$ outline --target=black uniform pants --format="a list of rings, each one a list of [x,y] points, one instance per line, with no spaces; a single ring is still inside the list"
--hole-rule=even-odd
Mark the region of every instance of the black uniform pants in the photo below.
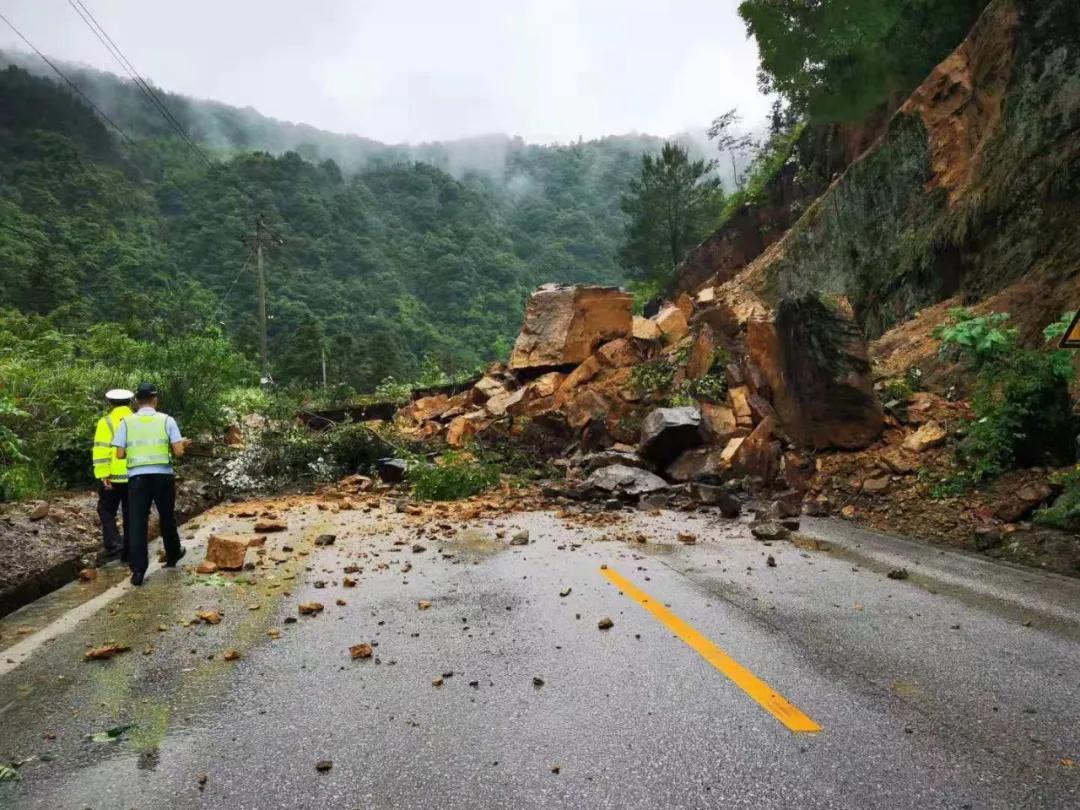
[[[124,483],[113,483],[110,489],[99,483],[97,510],[101,523],[104,549],[107,555],[125,554],[129,543],[129,532],[130,526],[128,492],[128,485]],[[122,518],[122,535],[117,523],[117,514],[119,510]]]
[[[133,572],[145,572],[148,566],[148,531],[150,510],[152,503],[157,509],[167,561],[174,562],[179,558],[181,548],[175,515],[175,477],[170,474],[144,474],[130,477],[128,489],[131,529],[129,536],[128,557],[129,566]]]

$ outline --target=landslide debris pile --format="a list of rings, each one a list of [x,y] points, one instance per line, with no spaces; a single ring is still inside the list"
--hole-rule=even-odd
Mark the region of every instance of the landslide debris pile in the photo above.
[[[887,120],[863,128],[880,133],[799,218],[770,215],[767,240],[759,227],[721,229],[685,260],[672,287],[672,298],[652,317],[634,316],[629,295],[615,288],[547,286],[529,300],[523,328],[508,363],[495,365],[468,391],[419,399],[397,413],[397,426],[407,434],[462,447],[472,441],[519,441],[562,458],[569,495],[617,495],[656,505],[677,491],[718,505],[734,491],[771,492],[777,515],[837,513],[882,529],[933,538],[1063,570],[1080,570],[1080,546],[1072,537],[1031,527],[1029,516],[1061,491],[1048,467],[1015,470],[979,490],[950,494],[933,486],[957,472],[956,445],[973,418],[956,365],[941,360],[933,333],[952,306],[966,305],[976,312],[1010,312],[1025,345],[1041,344],[1043,327],[1080,303],[1080,93],[1080,6],[1073,0],[1000,0],[990,5],[968,37]],[[878,394],[911,376],[920,388],[884,409]]]
[[[582,496],[595,491],[642,497],[668,490],[669,483],[694,484],[700,497],[718,502],[720,495],[701,489],[731,481],[748,482],[762,489],[806,492],[809,457],[799,449],[862,448],[879,438],[885,420],[873,388],[866,346],[845,303],[809,297],[769,311],[759,306],[746,311],[745,319],[704,290],[694,299],[684,294],[649,318],[632,315],[630,295],[616,288],[552,285],[539,288],[528,302],[523,326],[507,365],[497,364],[468,391],[420,398],[397,412],[396,427],[408,436],[444,439],[452,447],[461,448],[475,437],[515,440],[537,429],[560,438],[573,492]]]

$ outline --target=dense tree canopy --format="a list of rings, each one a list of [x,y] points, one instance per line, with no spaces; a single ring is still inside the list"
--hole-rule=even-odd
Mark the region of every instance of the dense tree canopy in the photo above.
[[[963,38],[989,0],[744,0],[738,8],[750,35],[756,39],[761,57],[759,76],[763,91],[779,93],[798,109],[817,121],[856,120],[885,101],[904,98]]]
[[[392,150],[353,173],[322,157],[323,142],[278,155],[247,150],[207,167],[179,138],[164,135],[137,104],[113,99],[110,114],[137,140],[134,149],[112,135],[83,103],[55,84],[10,66],[0,77],[0,307],[48,316],[57,328],[72,332],[106,320],[134,338],[219,327],[248,357],[256,357],[255,280],[243,238],[260,214],[285,240],[266,254],[271,367],[278,383],[312,384],[321,379],[321,354],[326,350],[329,380],[369,391],[386,376],[409,380],[435,364],[462,374],[506,351],[518,327],[525,298],[535,285],[550,281],[622,282],[625,274],[615,261],[624,218],[618,199],[653,140],[634,136],[544,148],[502,139],[496,171],[464,170],[459,178],[432,164],[392,158]],[[266,124],[247,135],[254,144],[271,139]]]
[[[623,265],[640,280],[662,282],[668,279],[683,256],[715,227],[724,202],[719,180],[714,172],[715,164],[711,161],[690,159],[686,149],[667,142],[657,156],[647,154],[642,156],[639,176],[630,181],[628,193],[622,198],[622,206],[629,220],[626,226],[626,239],[620,255]]]

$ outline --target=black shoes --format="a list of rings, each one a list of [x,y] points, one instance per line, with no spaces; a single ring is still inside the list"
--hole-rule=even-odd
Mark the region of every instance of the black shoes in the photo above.
[[[163,567],[170,568],[176,567],[178,563],[186,554],[186,548],[181,547],[180,553],[175,559],[171,560],[167,559],[163,566]]]
[[[135,586],[140,586],[143,584],[145,576],[145,572],[141,571],[133,571],[131,577],[131,584]]]

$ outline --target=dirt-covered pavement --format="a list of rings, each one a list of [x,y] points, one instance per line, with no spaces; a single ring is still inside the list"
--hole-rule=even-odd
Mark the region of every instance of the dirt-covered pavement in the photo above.
[[[850,525],[804,519],[801,533],[768,544],[752,538],[746,520],[729,521],[713,513],[633,510],[590,513],[512,494],[442,508],[405,506],[385,493],[219,507],[198,519],[185,571],[154,570],[138,591],[106,568],[93,583],[75,583],[0,621],[0,761],[17,765],[0,784],[0,806],[21,808],[280,807],[1064,807],[1080,788],[1080,582],[860,531]],[[288,526],[248,552],[251,571],[197,576],[193,570],[210,533],[248,532],[269,512]],[[110,644],[131,648],[105,660],[84,660],[87,650]],[[298,607],[312,601],[324,609],[302,616]]]

